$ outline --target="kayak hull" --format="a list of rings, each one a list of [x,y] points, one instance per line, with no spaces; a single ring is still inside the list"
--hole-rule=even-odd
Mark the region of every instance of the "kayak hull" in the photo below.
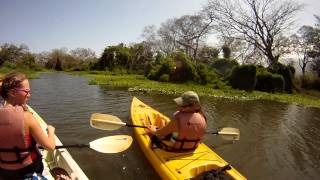
[[[64,169],[70,176],[72,180],[88,180],[88,178],[67,150],[68,149],[61,148],[63,149],[56,149],[53,151],[41,150],[44,166],[45,166],[43,174],[48,180],[54,179],[50,173],[50,169],[51,169],[59,167]],[[29,106],[29,110],[33,113],[33,115],[39,123],[43,130],[46,132],[45,130],[47,125],[45,121],[30,107]],[[58,137],[56,135],[55,137],[56,145],[62,145],[62,144]]]
[[[187,152],[168,152],[164,150],[157,148],[151,148],[151,141],[150,137],[146,133],[146,128],[134,128],[134,132],[137,140],[142,150],[149,161],[162,179],[188,179],[193,178],[199,175],[204,172],[221,168],[229,164],[224,160],[211,149],[203,143],[199,144],[196,150]],[[163,122],[163,118],[167,124],[170,120],[170,119],[151,107],[147,105],[135,97],[133,97],[131,108],[131,120],[134,125],[155,125],[159,127]],[[236,169],[231,166],[230,165],[231,169],[225,172],[234,179],[240,180],[247,179],[239,173]]]

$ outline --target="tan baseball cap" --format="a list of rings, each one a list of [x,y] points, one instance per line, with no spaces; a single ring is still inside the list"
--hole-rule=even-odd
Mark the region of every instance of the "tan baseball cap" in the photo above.
[[[184,92],[180,97],[173,99],[179,107],[180,106],[186,106],[199,105],[200,103],[199,97],[198,97],[197,93],[196,93],[192,91],[186,91],[188,92]]]

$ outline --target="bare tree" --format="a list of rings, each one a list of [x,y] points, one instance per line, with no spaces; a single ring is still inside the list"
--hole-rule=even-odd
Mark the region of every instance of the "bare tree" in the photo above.
[[[295,52],[298,57],[298,63],[300,68],[301,68],[302,75],[301,79],[302,85],[303,87],[305,83],[305,76],[307,65],[312,62],[312,60],[309,56],[309,51],[313,48],[305,41],[307,40],[303,38],[304,31],[305,31],[303,26],[298,32],[299,32],[299,34],[295,34],[290,37],[291,40],[289,41],[291,42],[289,48],[294,52]]]
[[[225,35],[233,37],[247,42],[249,46],[251,46],[252,50],[260,51],[267,59],[269,66],[276,62],[277,62],[281,53],[279,51],[284,42],[283,36],[285,32],[291,28],[293,24],[295,14],[302,9],[303,5],[292,0],[208,0],[208,4],[204,7],[203,11],[208,17],[212,19],[214,28],[218,31]]]
[[[178,48],[176,41],[178,36],[177,32],[175,30],[175,20],[173,19],[168,19],[166,22],[162,23],[161,24],[161,25],[157,32],[158,36],[160,37],[159,44],[160,49],[167,54],[169,54]]]
[[[196,59],[200,42],[203,40],[210,31],[210,25],[212,22],[211,18],[210,21],[205,21],[203,17],[200,15],[186,15],[174,20],[175,21],[175,29],[174,29],[178,35],[177,43],[181,45],[185,50],[188,55],[194,59]]]
[[[199,14],[200,15],[185,15],[179,18],[169,19],[161,24],[160,28],[155,32],[155,26],[147,26],[144,30],[142,36],[148,43],[154,47],[156,47],[161,51],[167,54],[171,53],[178,49],[184,49],[187,54],[191,57],[195,59],[197,56],[200,43],[204,40],[206,36],[210,31],[211,26],[209,25],[212,23],[211,18],[208,22],[203,16]]]
[[[94,60],[96,58],[96,54],[95,53],[92,49],[88,48],[77,48],[70,51],[71,56],[72,56],[77,59],[83,62],[84,61],[90,60]]]

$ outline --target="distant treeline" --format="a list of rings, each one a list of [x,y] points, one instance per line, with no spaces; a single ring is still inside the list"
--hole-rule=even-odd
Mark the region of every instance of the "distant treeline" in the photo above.
[[[169,19],[161,24],[159,28],[153,25],[145,27],[142,34],[144,41],[127,45],[121,43],[116,46],[106,46],[100,58],[91,49],[79,48],[69,51],[65,49],[55,49],[50,52],[45,52],[38,54],[30,53],[26,45],[15,45],[6,43],[1,45],[0,54],[0,61],[1,71],[18,68],[27,68],[32,70],[53,69],[59,71],[108,71],[119,74],[124,74],[128,73],[141,74],[151,80],[178,83],[194,83],[222,89],[232,88],[250,91],[255,90],[270,92],[284,92],[291,93],[302,88],[320,90],[320,17],[315,15],[316,22],[315,26],[302,26],[296,34],[285,36],[294,22],[293,17],[303,8],[303,4],[293,1],[280,0],[276,1],[254,0],[242,0],[237,5],[238,1],[220,0],[208,0],[200,11],[192,15],[186,15],[176,18]],[[206,43],[208,36],[216,33],[220,45],[211,46]],[[302,71],[301,76],[295,76],[297,70]]]

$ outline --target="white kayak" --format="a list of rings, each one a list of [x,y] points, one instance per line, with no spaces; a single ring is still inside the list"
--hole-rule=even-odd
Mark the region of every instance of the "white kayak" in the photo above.
[[[67,150],[68,149],[56,149],[53,151],[41,150],[41,152],[43,156],[44,170],[43,174],[47,179],[52,180],[54,179],[50,172],[53,168],[61,168],[65,170],[68,173],[72,180],[88,180],[88,178]],[[45,130],[47,125],[45,121],[29,106],[29,110],[33,113],[33,115],[38,121],[43,129],[44,130]],[[55,137],[56,141],[56,145],[62,145],[62,144],[58,137],[56,135]]]

